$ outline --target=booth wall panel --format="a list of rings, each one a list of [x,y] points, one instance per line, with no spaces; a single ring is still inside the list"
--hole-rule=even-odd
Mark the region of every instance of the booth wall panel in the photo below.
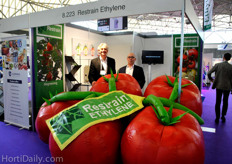
[[[159,50],[164,51],[164,64],[161,64],[151,65],[151,80],[152,80],[161,75],[166,75],[164,74],[171,75],[172,67],[173,54],[172,49],[172,37],[167,37],[169,38],[154,38],[144,39],[144,50]],[[148,72],[148,65],[146,64],[143,65],[144,70],[146,73]],[[148,75],[147,74],[144,76],[148,77]],[[147,81],[145,85],[146,87],[147,83]]]
[[[109,51],[108,56],[114,58],[116,62],[116,71],[120,69],[121,67],[126,65],[127,63],[127,56],[131,51],[132,53],[132,42],[133,36],[131,35],[119,35],[115,36],[106,36],[106,43],[107,43],[109,47]]]

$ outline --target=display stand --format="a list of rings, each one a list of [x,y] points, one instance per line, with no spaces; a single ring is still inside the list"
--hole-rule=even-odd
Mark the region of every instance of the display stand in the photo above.
[[[69,91],[76,91],[81,85],[74,76],[75,74],[81,66],[82,65],[78,65],[71,56],[65,56],[65,58],[67,69],[69,73],[67,74],[65,74],[66,79],[66,83]],[[72,65],[74,65],[73,69],[72,66]]]

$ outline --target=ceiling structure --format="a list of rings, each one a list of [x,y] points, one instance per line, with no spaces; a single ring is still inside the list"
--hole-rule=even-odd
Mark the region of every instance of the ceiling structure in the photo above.
[[[128,16],[128,31],[134,31],[138,33],[146,33],[162,35],[170,34],[181,33],[181,11],[176,12],[154,13],[140,15]],[[4,19],[20,15],[32,13],[40,11],[49,10],[56,8],[79,4],[93,2],[97,0],[0,0],[0,19]],[[212,31],[232,30],[232,0],[214,0],[214,4],[212,26]],[[203,10],[204,6],[203,1],[205,0],[191,0],[200,23],[202,26],[203,20]],[[187,18],[185,18],[185,26],[184,24],[185,33],[191,33],[195,32],[192,26],[189,22]],[[83,22],[81,23],[86,25],[84,26],[90,28],[97,30],[97,20],[87,22],[89,23]]]

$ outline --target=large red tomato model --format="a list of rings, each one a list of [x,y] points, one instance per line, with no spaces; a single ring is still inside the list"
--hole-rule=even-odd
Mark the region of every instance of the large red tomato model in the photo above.
[[[201,96],[200,92],[198,88],[194,83],[189,80],[185,79],[182,79],[182,83],[180,84],[184,85],[187,84],[192,83],[192,84],[182,88],[180,103],[190,109],[196,113],[200,116],[202,115],[202,103]],[[173,87],[168,84],[167,76],[163,75],[156,78],[149,83],[144,93],[144,97],[146,97],[151,94],[156,95],[154,96],[160,97],[169,98],[173,89]],[[175,78],[176,77],[169,76],[168,77],[172,83],[174,82]]]
[[[123,164],[183,164],[203,164],[205,155],[204,148],[204,143],[203,134],[201,128],[199,124],[195,118],[189,114],[183,116],[178,123],[168,126],[162,125],[159,120],[158,120],[152,107],[146,107],[134,118],[125,131],[122,138],[121,143],[121,152]],[[173,117],[179,116],[185,112],[177,109],[173,109]]]
[[[118,78],[118,80],[116,82],[116,86],[117,90],[121,90],[128,94],[139,95],[137,96],[142,96],[142,91],[139,84],[136,80],[135,78],[130,75],[123,73],[119,73]],[[107,81],[102,77],[97,80],[97,81],[92,87],[90,90],[90,91],[106,93],[109,92],[109,85]],[[107,78],[109,78],[112,76],[109,74],[104,76]],[[115,79],[117,75],[118,74],[114,74]]]
[[[49,139],[50,131],[45,121],[58,113],[64,109],[75,104],[76,103],[80,101],[78,100],[74,100],[76,101],[57,102],[54,103],[50,105],[47,105],[47,102],[43,103],[39,111],[35,122],[36,132],[38,133],[39,137],[43,142],[48,143],[49,141]]]
[[[52,135],[50,135],[49,143],[49,147],[52,157],[55,159],[62,157],[62,160],[54,162],[57,164],[111,164],[115,164],[119,163],[121,134],[122,132],[120,120],[112,121],[97,124],[91,127],[86,130],[81,134],[65,148],[61,151],[54,139]]]

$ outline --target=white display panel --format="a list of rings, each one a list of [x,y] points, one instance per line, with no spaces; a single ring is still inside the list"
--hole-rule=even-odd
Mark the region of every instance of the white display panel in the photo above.
[[[30,125],[29,124],[29,114],[28,91],[28,81],[27,54],[27,50],[26,35],[21,37],[12,37],[3,39],[2,47],[3,65],[3,81],[4,103],[4,121],[10,124],[13,124],[25,128],[29,129]]]

